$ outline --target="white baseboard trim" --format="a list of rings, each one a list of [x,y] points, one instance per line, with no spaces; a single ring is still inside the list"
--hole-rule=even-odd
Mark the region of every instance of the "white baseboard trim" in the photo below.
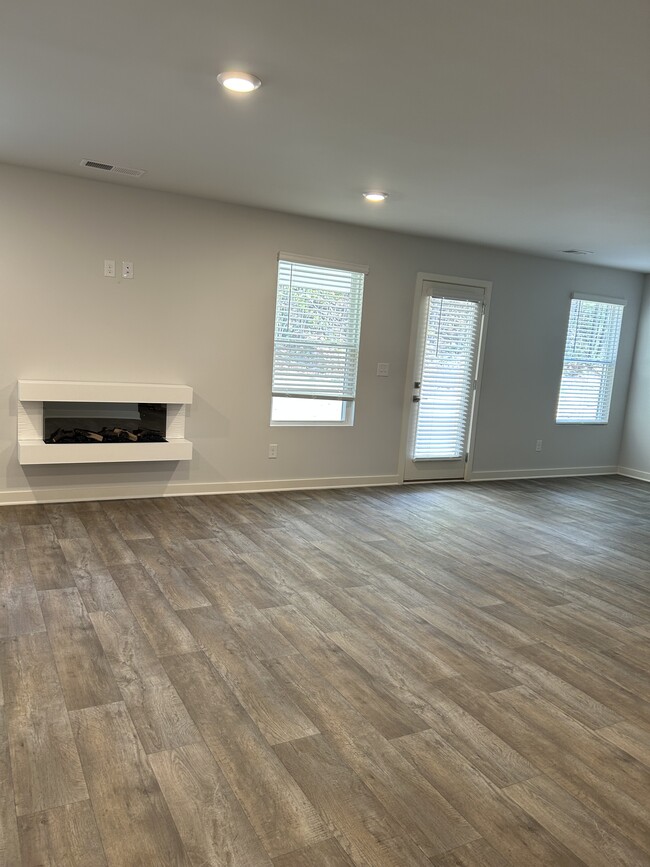
[[[22,504],[75,502],[181,496],[196,496],[235,493],[254,493],[299,490],[399,485],[399,477],[394,474],[373,476],[327,477],[323,478],[257,481],[203,483],[137,484],[60,487],[4,491],[0,492],[0,505],[18,505]]]
[[[631,478],[644,481],[650,482],[650,472],[643,471],[625,467],[618,466],[617,469],[617,474]]]
[[[540,469],[542,468],[511,470],[476,471],[471,474],[470,481],[493,481],[519,479],[532,479],[554,477],[567,477],[616,474],[620,472],[620,468],[613,466],[598,466],[596,467],[569,467]]]

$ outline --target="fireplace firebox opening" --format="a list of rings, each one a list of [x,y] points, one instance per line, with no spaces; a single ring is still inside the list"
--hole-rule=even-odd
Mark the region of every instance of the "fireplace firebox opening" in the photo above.
[[[99,402],[95,403],[71,402],[51,402],[43,402],[43,439],[46,444],[80,443],[84,444],[154,442],[166,442],[167,418],[167,405],[151,403],[119,403]]]

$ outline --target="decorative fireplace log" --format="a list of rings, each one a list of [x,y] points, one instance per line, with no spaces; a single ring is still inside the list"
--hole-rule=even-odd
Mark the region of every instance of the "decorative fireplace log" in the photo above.
[[[69,430],[60,428],[43,440],[48,444],[81,443],[159,442],[167,442],[166,438],[156,431],[147,429],[137,429],[133,431],[129,431],[122,428],[104,428],[100,431],[93,431],[76,428]]]

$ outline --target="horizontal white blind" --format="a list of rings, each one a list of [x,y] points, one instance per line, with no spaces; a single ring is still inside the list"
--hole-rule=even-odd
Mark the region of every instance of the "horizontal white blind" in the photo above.
[[[278,255],[278,261],[286,261],[295,264],[300,264],[316,266],[323,268],[329,268],[342,271],[352,271],[367,274],[369,271],[369,265],[344,262],[336,260],[312,257],[294,253],[280,252]]]
[[[573,297],[571,305],[556,421],[560,423],[606,423],[608,419],[622,319],[624,308],[622,304],[588,300]]]
[[[283,260],[278,262],[278,275],[272,392],[274,396],[293,396],[350,400],[355,399],[364,280],[363,272]]]
[[[473,391],[479,328],[482,306],[480,302],[451,298],[429,297],[427,301],[426,324],[420,349],[422,356],[421,382],[413,448],[413,460],[463,458]]]

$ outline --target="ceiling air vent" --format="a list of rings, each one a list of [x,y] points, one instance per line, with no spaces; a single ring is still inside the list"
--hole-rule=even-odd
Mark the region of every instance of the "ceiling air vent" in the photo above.
[[[109,173],[118,174],[137,178],[142,176],[146,173],[145,170],[141,170],[122,167],[96,161],[84,159],[80,164],[85,167]]]

